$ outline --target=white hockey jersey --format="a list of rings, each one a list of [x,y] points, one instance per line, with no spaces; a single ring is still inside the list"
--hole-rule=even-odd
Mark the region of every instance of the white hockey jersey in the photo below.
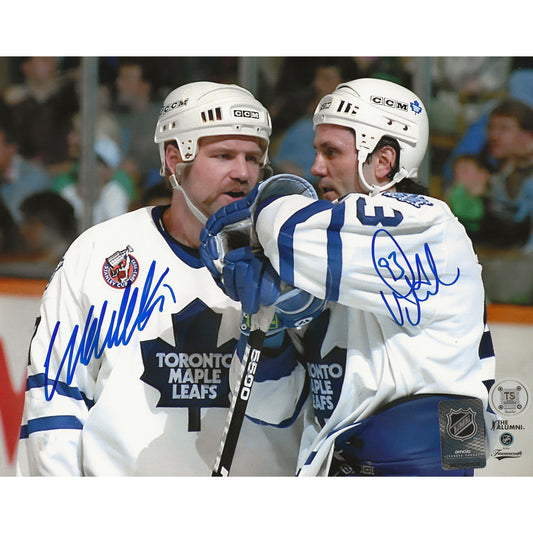
[[[182,247],[166,233],[161,222],[161,208],[143,208],[95,226],[81,235],[70,247],[46,289],[30,351],[26,395],[19,450],[20,472],[32,475],[211,475],[230,402],[230,369],[237,376],[238,360],[233,354],[240,332],[240,305],[228,298],[216,284],[195,251]],[[234,458],[231,475],[294,475],[301,432],[293,390],[303,391],[305,376],[304,368],[286,356],[279,374],[256,382],[251,396],[269,401],[250,401],[253,417],[265,423],[245,419]]]
[[[491,417],[487,403],[488,391],[494,380],[495,365],[491,339],[484,318],[485,299],[480,267],[467,234],[444,202],[423,196],[386,192],[373,197],[352,193],[339,202],[315,201],[299,196],[288,196],[277,199],[259,212],[256,228],[265,253],[284,281],[330,302],[325,313],[310,325],[304,339],[307,370],[310,379],[312,412],[305,426],[299,462],[300,475],[325,475],[332,453],[332,434],[346,426],[372,414],[379,408],[397,399],[416,394],[439,393],[472,396],[483,400],[487,422]]]

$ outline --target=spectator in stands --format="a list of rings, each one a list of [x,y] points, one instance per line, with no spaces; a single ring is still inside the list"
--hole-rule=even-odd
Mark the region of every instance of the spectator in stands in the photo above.
[[[474,244],[484,241],[486,237],[483,224],[485,215],[485,205],[490,175],[490,169],[474,154],[464,154],[457,157],[453,164],[453,184],[447,200],[452,211],[464,226]]]
[[[93,211],[93,223],[97,223],[130,210],[130,206],[137,198],[136,184],[130,175],[121,167],[122,155],[114,134],[115,130],[113,120],[106,114],[102,114],[96,120],[96,139],[94,148],[97,157],[95,182],[96,200]],[[75,117],[68,137],[69,151],[71,162],[69,170],[55,177],[51,185],[51,189],[70,202],[74,209],[77,220],[81,219],[83,208],[83,199],[79,190],[80,154],[80,143],[79,120]]]
[[[434,130],[443,133],[455,133],[462,128],[467,127],[480,117],[491,105],[505,94],[510,74],[512,61],[510,57],[454,57],[436,57],[432,62],[432,70],[433,86],[435,94],[431,106],[431,113],[433,117]]]
[[[24,277],[36,277],[45,279],[51,276],[69,245],[77,235],[77,223],[72,206],[67,201],[57,194],[51,191],[43,191],[31,195],[25,198],[20,207],[22,221],[19,230],[19,245],[8,253],[0,255],[0,274],[5,276]]]
[[[123,166],[142,188],[160,180],[158,153],[153,141],[153,129],[154,117],[159,116],[160,104],[152,100],[153,85],[148,70],[147,61],[140,58],[125,58],[120,60],[116,82],[116,99],[114,109],[121,128],[122,136],[121,149],[124,155]]]
[[[489,165],[495,170],[498,162],[491,157],[487,141],[487,134],[488,122],[491,109],[501,101],[501,99],[493,102],[490,108],[485,111],[478,119],[471,123],[461,139],[453,149],[449,157],[444,166],[444,188],[448,188],[452,178],[452,163],[458,155],[476,153]],[[508,98],[521,101],[533,107],[533,68],[521,68],[513,71],[510,76],[507,90]]]
[[[275,81],[273,85],[273,92],[268,105],[273,127],[273,136],[271,142],[271,154],[275,154],[277,145],[290,126],[307,113],[309,101],[314,95],[313,80],[317,57],[286,57],[281,59]]]
[[[501,102],[490,113],[488,127],[488,146],[491,157],[498,161],[498,170],[491,175],[487,211],[487,218],[493,226],[492,231],[494,242],[500,246],[511,247],[525,246],[523,252],[533,252],[533,234],[532,230],[533,212],[533,108],[520,101],[509,99]]]
[[[412,82],[412,74],[409,69],[410,65],[410,59],[396,56],[392,57],[376,56],[358,56],[354,58],[359,70],[359,77],[369,77],[382,79],[406,86],[410,86]]]
[[[0,256],[8,255],[17,252],[20,248],[20,243],[21,241],[18,227],[10,211],[1,197],[0,198]]]
[[[47,266],[53,267],[57,266],[65,251],[78,234],[77,223],[73,207],[59,195],[51,191],[45,191],[28,196],[22,203],[20,208],[22,215],[22,222],[20,226],[20,231],[23,237],[27,254],[33,255],[33,260]]]
[[[8,208],[15,222],[20,223],[20,215],[19,208],[21,203],[24,198],[32,193],[48,189],[51,185],[51,181],[45,169],[28,161],[19,154],[17,143],[9,126],[0,124],[0,195],[3,201]]]
[[[273,165],[276,172],[286,172],[305,177],[312,185],[317,185],[317,178],[312,175],[310,170],[313,164],[315,156],[313,145],[314,133],[312,119],[317,103],[323,96],[332,92],[344,79],[351,79],[351,72],[356,69],[355,62],[349,58],[319,58],[314,69],[314,77],[312,83],[312,91],[307,95],[306,111],[304,115],[291,125],[280,140],[280,145],[273,159]]]
[[[71,117],[79,110],[79,100],[74,72],[60,73],[58,58],[52,57],[29,57],[23,59],[21,65],[24,80],[22,84],[12,85],[4,91],[3,98],[8,108],[13,127],[13,132],[22,156],[46,166],[50,173],[54,173],[63,167],[67,158],[67,136]]]

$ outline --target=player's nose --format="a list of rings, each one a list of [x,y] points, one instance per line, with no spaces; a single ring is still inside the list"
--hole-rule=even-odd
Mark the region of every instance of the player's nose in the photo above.
[[[319,178],[325,176],[327,172],[326,167],[324,163],[324,161],[320,154],[316,153],[314,161],[313,164],[310,170],[311,174],[315,177]]]
[[[249,165],[246,157],[243,153],[243,155],[239,155],[233,159],[230,172],[230,178],[240,181],[248,181],[252,176],[252,170]]]

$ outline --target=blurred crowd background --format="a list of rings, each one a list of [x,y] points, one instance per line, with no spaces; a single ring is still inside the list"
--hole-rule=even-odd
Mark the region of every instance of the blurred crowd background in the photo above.
[[[159,156],[152,137],[163,99],[175,87],[193,81],[204,80],[245,85],[269,110],[274,124],[269,157],[275,172],[295,172],[317,185],[309,170],[314,160],[312,114],[318,100],[342,82],[361,77],[376,77],[397,82],[415,91],[427,105],[430,118],[430,144],[421,177],[433,196],[444,199],[469,232],[481,262],[489,302],[533,305],[533,228],[533,57],[288,57],[8,57],[0,58],[0,276],[48,279],[68,246],[84,228],[138,207],[169,202],[170,192],[159,174]]]

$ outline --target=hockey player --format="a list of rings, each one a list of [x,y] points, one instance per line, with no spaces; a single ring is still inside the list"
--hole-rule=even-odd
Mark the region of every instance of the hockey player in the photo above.
[[[267,168],[271,123],[267,110],[246,90],[237,86],[197,81],[174,90],[167,96],[156,126],[155,141],[159,147],[162,170],[173,190],[171,206],[142,208],[90,228],[71,245],[46,288],[30,350],[26,395],[19,450],[20,472],[32,475],[208,475],[212,472],[230,401],[230,374],[238,360],[233,356],[241,331],[241,307],[219,288],[199,258],[200,232],[208,216],[249,193]],[[262,420],[245,420],[234,457],[232,475],[294,475],[302,424],[296,423],[299,402],[275,401],[285,388],[303,392],[306,370],[295,362],[293,347],[283,339],[271,366],[256,376],[254,392],[270,399],[253,412]]]
[[[224,216],[234,225],[240,209],[242,220],[250,216],[264,253],[284,284],[295,286],[329,302],[324,312],[307,327],[303,339],[310,390],[310,408],[303,435],[299,460],[299,475],[412,475],[443,476],[472,475],[475,468],[486,465],[487,424],[492,416],[488,402],[488,390],[494,381],[494,354],[484,314],[484,293],[480,267],[467,234],[444,202],[421,193],[423,189],[415,180],[428,143],[428,122],[426,108],[414,93],[392,82],[374,79],[361,79],[342,84],[319,102],[314,115],[316,157],[312,168],[324,200],[314,200],[259,185],[246,199],[232,205],[231,217],[223,210],[207,223],[203,236],[206,246],[225,232]],[[279,279],[264,276],[256,286],[241,282],[252,277],[246,270],[258,270],[259,257],[250,260],[233,249],[217,262],[220,279],[231,296],[242,301],[244,311],[255,312],[258,304],[270,305],[279,293]]]

